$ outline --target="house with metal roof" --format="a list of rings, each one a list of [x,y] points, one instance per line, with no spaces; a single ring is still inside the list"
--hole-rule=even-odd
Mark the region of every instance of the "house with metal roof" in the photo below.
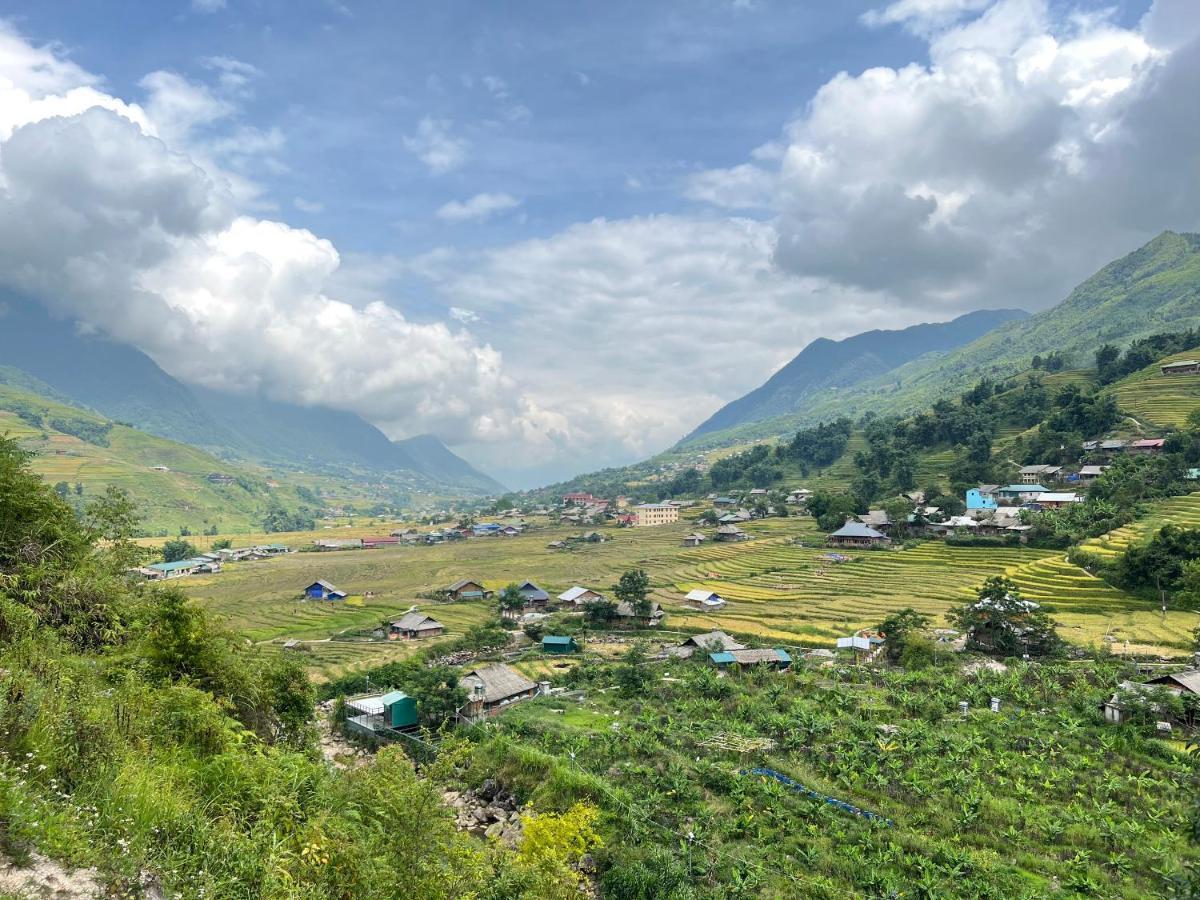
[[[1001,500],[1011,503],[1020,503],[1036,501],[1039,495],[1048,493],[1048,489],[1039,484],[1010,484],[999,489],[996,494]]]
[[[677,646],[669,649],[667,655],[678,658],[690,658],[696,651],[714,652],[729,651],[746,649],[743,645],[721,630],[715,630],[709,632],[693,635]]]
[[[579,647],[575,638],[571,636],[551,635],[545,635],[542,639],[542,649],[544,653],[560,655],[565,654],[575,653],[579,651]]]
[[[578,586],[574,586],[557,597],[559,602],[567,605],[582,606],[586,604],[604,599],[603,595],[591,589]]]
[[[682,545],[685,547],[698,547],[707,539],[704,535],[697,532],[685,536],[682,540]]]
[[[1192,359],[1184,359],[1160,364],[1161,375],[1165,376],[1172,376],[1196,374],[1200,374],[1200,361]]]
[[[869,548],[890,545],[890,539],[883,533],[869,526],[851,519],[847,519],[846,523],[839,529],[828,536],[827,543],[832,546],[859,548]]]
[[[623,620],[625,624],[634,623],[649,627],[655,627],[660,626],[666,614],[659,603],[651,603],[648,614],[640,614],[631,603],[623,601],[617,604],[615,614],[618,620]]]
[[[791,657],[784,649],[746,649],[726,650],[709,653],[709,660],[719,668],[745,667],[759,665],[767,665],[782,670],[790,667],[792,663]]]
[[[372,695],[346,700],[346,708],[348,713],[346,724],[349,730],[373,737],[386,736],[387,732],[415,727],[418,722],[418,713],[415,699],[397,689],[383,694]]]
[[[393,640],[410,640],[428,638],[438,636],[445,633],[445,626],[433,618],[418,611],[414,610],[389,623],[388,639]]]
[[[160,562],[147,565],[145,568],[158,574],[150,577],[160,579],[169,579],[189,576],[197,573],[204,565],[208,564],[208,560],[201,558],[193,558],[169,562]]]
[[[718,527],[716,531],[716,541],[721,542],[738,542],[748,540],[749,536],[746,532],[733,524],[723,524]]]
[[[303,594],[306,599],[312,599],[336,601],[344,600],[348,595],[345,591],[340,590],[328,582],[320,579],[307,586],[303,591]]]
[[[550,594],[532,581],[527,580],[518,585],[518,590],[525,599],[527,606],[544,606],[549,602]]]
[[[459,685],[467,691],[467,702],[459,711],[461,716],[473,720],[496,714],[512,704],[536,695],[539,688],[535,683],[510,666],[498,663],[473,668],[459,678]]]
[[[445,592],[449,599],[454,601],[476,599],[486,599],[492,596],[492,592],[484,588],[482,584],[476,581],[468,579],[461,579],[446,587]]]
[[[690,591],[685,597],[685,601],[703,610],[714,610],[723,608],[727,605],[727,601],[716,592],[711,590],[698,588]]]

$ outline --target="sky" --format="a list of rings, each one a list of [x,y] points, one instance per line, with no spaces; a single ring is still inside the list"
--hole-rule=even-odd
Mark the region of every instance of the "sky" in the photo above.
[[[980,307],[1048,308],[1097,268],[1167,229],[1200,229],[1200,13],[1195,0],[848,0],[844,3],[731,0],[394,4],[353,0],[179,0],[117,5],[67,1],[6,7],[0,25],[0,286],[33,298],[58,315],[136,345],[182,381],[357,412],[396,439],[430,431],[509,486],[526,487],[662,451],[725,403],[756,387],[812,340],[950,318]]]

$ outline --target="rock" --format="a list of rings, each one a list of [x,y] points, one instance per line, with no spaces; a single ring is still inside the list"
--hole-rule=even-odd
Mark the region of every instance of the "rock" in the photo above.
[[[481,808],[476,808],[471,811],[471,815],[475,821],[481,824],[486,824],[489,818],[487,812]]]
[[[501,790],[500,785],[493,779],[489,778],[482,783],[477,792],[479,797],[484,800],[491,801]]]
[[[508,815],[507,811],[498,806],[491,806],[486,809],[486,813],[489,818],[495,821],[505,821]]]
[[[500,842],[510,849],[515,849],[518,845],[522,837],[522,833],[520,829],[511,826],[503,829],[500,836]]]
[[[498,839],[503,834],[504,826],[498,822],[488,826],[484,833],[487,838],[492,839]]]

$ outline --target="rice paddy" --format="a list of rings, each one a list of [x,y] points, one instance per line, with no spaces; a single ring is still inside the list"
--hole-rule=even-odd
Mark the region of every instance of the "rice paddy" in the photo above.
[[[1198,358],[1200,349],[1169,356],[1149,367],[1124,379],[1113,386],[1112,391],[1121,409],[1145,425],[1166,428],[1178,428],[1184,426],[1188,414],[1200,406],[1200,375],[1185,375],[1163,376],[1159,368],[1162,363]]]
[[[651,529],[601,529],[609,540],[567,552],[547,549],[546,544],[578,531],[543,524],[516,538],[484,538],[443,545],[324,553],[298,553],[275,559],[229,565],[221,575],[182,582],[189,593],[238,634],[279,647],[286,639],[302,639],[311,670],[320,678],[402,657],[425,645],[347,640],[416,605],[446,625],[449,639],[496,614],[492,602],[432,603],[416,596],[462,578],[473,578],[496,590],[513,581],[532,579],[554,595],[577,583],[607,592],[625,568],[641,567],[651,575],[652,598],[664,605],[669,630],[721,629],[751,639],[796,647],[831,647],[836,638],[879,623],[888,613],[909,606],[932,615],[940,626],[947,611],[965,601],[988,575],[1008,575],[1060,622],[1063,636],[1076,645],[1177,655],[1185,651],[1200,615],[1171,610],[1164,618],[1155,605],[1117,590],[1067,561],[1063,551],[1010,547],[955,547],[931,540],[903,549],[851,552],[845,562],[832,562],[812,519],[795,517],[747,523],[752,541],[684,548],[680,538],[696,528],[693,522]],[[1161,503],[1144,521],[1094,542],[1112,549],[1167,521],[1200,523],[1200,494]],[[335,604],[299,600],[302,587],[320,577],[351,593],[351,601]],[[683,595],[697,586],[715,590],[728,600],[727,608],[706,613],[683,605]]]

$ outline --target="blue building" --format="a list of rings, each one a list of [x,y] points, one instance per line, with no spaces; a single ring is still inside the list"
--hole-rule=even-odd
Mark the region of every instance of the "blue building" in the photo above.
[[[347,593],[322,580],[317,580],[304,589],[304,598],[311,599],[338,601],[343,600],[347,597]]]
[[[997,505],[996,495],[997,485],[980,485],[979,487],[970,489],[966,492],[965,503],[967,510],[996,509]]]

